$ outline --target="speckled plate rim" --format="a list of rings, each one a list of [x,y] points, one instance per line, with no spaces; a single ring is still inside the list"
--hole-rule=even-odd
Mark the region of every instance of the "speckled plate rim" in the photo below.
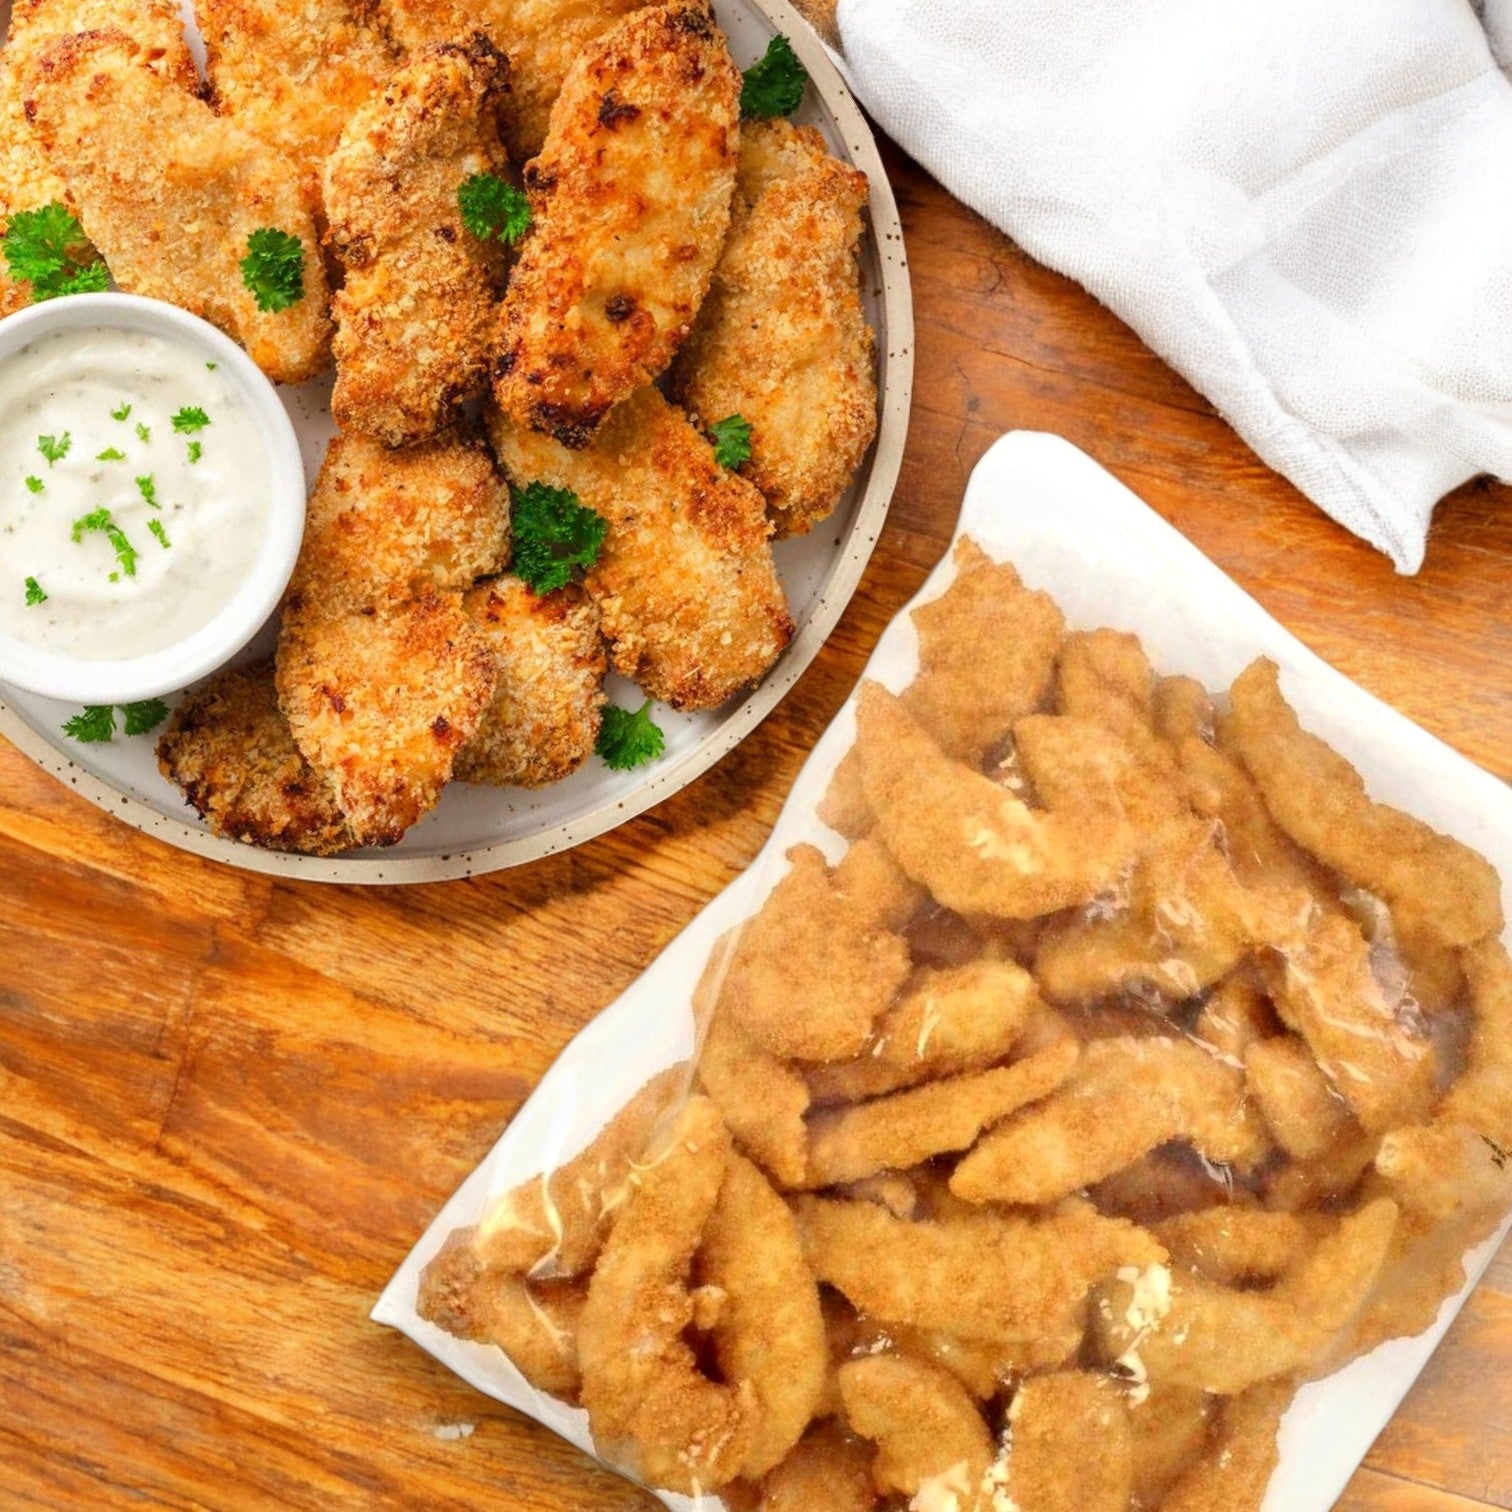
[[[867,174],[870,186],[869,227],[882,277],[879,345],[883,347],[878,429],[851,527],[820,590],[816,604],[776,667],[709,735],[630,794],[611,799],[568,822],[525,836],[442,856],[383,855],[321,858],[266,850],[224,838],[165,814],[78,766],[0,697],[0,734],[39,766],[116,819],[179,848],[245,870],[300,880],[363,885],[422,883],[466,878],[513,867],[578,846],[634,818],[688,785],[745,739],[777,705],[808,668],[850,602],[881,533],[900,470],[912,398],[914,327],[908,267],[896,202],[870,128],[821,42],[787,0],[742,0],[791,41],[844,142],[849,160]]]

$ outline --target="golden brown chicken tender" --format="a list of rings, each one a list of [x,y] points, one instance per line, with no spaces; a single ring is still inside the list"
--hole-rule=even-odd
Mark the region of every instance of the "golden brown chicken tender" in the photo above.
[[[1321,1160],[1344,1141],[1358,1137],[1359,1130],[1344,1099],[1336,1092],[1301,1036],[1283,1033],[1255,1042],[1243,1054],[1248,1089],[1278,1144],[1297,1161]]]
[[[274,0],[195,0],[195,18],[205,43],[211,102],[221,114],[228,115],[269,146],[296,173],[306,198],[319,211],[323,165],[349,117],[367,102],[395,64],[394,52],[373,22],[371,0],[303,0],[293,5]]]
[[[574,64],[553,107],[546,144],[525,172],[535,222],[509,283],[500,340],[494,398],[516,424],[550,433],[569,446],[585,446],[612,406],[662,373],[685,338],[706,293],[729,223],[735,171],[741,79],[705,0],[675,0],[667,5],[632,13],[591,45]]]
[[[1008,1494],[1020,1512],[1127,1512],[1133,1481],[1133,1450],[1130,1417],[1122,1391],[1106,1377],[1082,1371],[1068,1371],[1031,1378],[1016,1393],[1010,1411],[1012,1442],[1006,1461]]]
[[[877,403],[873,337],[862,312],[857,251],[868,190],[865,174],[833,157],[817,129],[779,119],[749,122],[742,129],[733,220],[706,299],[672,373],[675,393],[706,429],[734,414],[750,424],[751,457],[739,469],[764,495],[778,536],[802,535],[834,510],[876,433]]]
[[[4,234],[11,215],[59,202],[75,210],[66,186],[48,162],[44,147],[24,108],[25,77],[30,66],[51,41],[59,37],[113,26],[129,33],[141,47],[148,66],[189,90],[197,84],[194,64],[184,40],[181,14],[172,0],[13,0],[6,44],[0,59],[0,235]],[[30,285],[14,283],[0,258],[0,316],[30,301]]]
[[[1295,842],[1362,888],[1386,900],[1400,924],[1423,929],[1446,945],[1465,947],[1503,928],[1500,880],[1491,864],[1457,840],[1440,834],[1416,818],[1369,799],[1364,782],[1349,762],[1303,728],[1281,694],[1276,663],[1260,658],[1232,685],[1232,714],[1223,729],[1257,783],[1275,820]]]
[[[405,51],[460,37],[477,28],[485,30],[508,58],[512,83],[501,123],[511,158],[520,163],[538,154],[546,138],[550,114],[570,67],[585,49],[627,13],[644,8],[652,0],[471,0],[379,0],[381,15],[391,37]]]
[[[760,1512],[812,1512],[821,1507],[827,1512],[872,1512],[877,1500],[871,1474],[872,1450],[860,1440],[847,1435],[837,1423],[825,1422],[813,1428],[789,1457],[763,1481]]]
[[[1282,1381],[1265,1383],[1224,1402],[1217,1431],[1200,1461],[1182,1474],[1161,1504],[1162,1512],[1259,1512],[1279,1456],[1277,1437],[1281,1418],[1296,1392],[1295,1384]]]
[[[535,481],[570,490],[609,523],[599,560],[586,574],[583,586],[599,606],[614,668],[653,696],[683,710],[715,707],[767,672],[790,641],[794,628],[772,558],[763,503],[751,484],[717,466],[710,444],[651,386],[619,405],[587,450],[574,451],[491,410],[489,432],[508,477],[521,488]]]
[[[499,240],[476,237],[463,222],[457,191],[473,175],[498,172],[505,164],[495,121],[495,103],[506,86],[504,59],[480,31],[462,40],[421,49],[388,78],[381,92],[350,115],[324,167],[324,194],[330,241],[346,271],[345,284],[333,300],[337,378],[331,409],[338,426],[399,446],[433,435],[455,420],[460,404],[484,389],[503,279],[503,251]]]
[[[454,775],[461,780],[503,786],[538,787],[566,778],[592,755],[601,724],[607,663],[596,606],[574,584],[547,595],[536,595],[516,577],[506,575],[478,587],[464,597],[464,609],[495,655],[497,678],[493,699],[476,734],[459,753]]]
[[[44,51],[25,76],[27,110],[88,234],[122,290],[169,301],[209,321],[240,342],[269,378],[295,383],[318,374],[329,362],[329,299],[315,224],[296,184],[258,140],[228,118],[221,118],[180,82],[157,71],[154,51],[114,28],[60,38]],[[297,238],[303,251],[302,297],[282,311],[260,311],[240,269],[252,232],[271,228]]]
[[[277,700],[271,661],[221,671],[179,704],[157,745],[158,767],[220,836],[273,849],[325,855],[348,849],[356,842],[335,797],[333,785],[301,756]]]

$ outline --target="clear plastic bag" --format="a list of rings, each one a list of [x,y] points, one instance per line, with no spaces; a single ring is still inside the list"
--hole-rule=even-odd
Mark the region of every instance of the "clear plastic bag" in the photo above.
[[[562,1056],[508,1130],[416,1246],[374,1310],[477,1385],[656,1489],[669,1506],[749,1505],[788,1506],[908,1505],[929,1512],[1259,1505],[1295,1512],[1330,1506],[1488,1260],[1512,1184],[1503,1128],[1512,1115],[1512,1000],[1495,871],[1512,875],[1512,794],[1321,663],[1136,499],[1063,441],[1018,434],[998,443],[974,473],[954,551],[881,640],[863,683],[812,754],[761,857]],[[1294,725],[1258,657],[1270,657],[1299,717],[1360,769],[1371,795],[1431,825],[1385,816]],[[992,569],[1010,563],[1088,636]],[[585,1364],[600,1444],[576,1400]],[[1230,706],[1207,701],[1244,674]]]

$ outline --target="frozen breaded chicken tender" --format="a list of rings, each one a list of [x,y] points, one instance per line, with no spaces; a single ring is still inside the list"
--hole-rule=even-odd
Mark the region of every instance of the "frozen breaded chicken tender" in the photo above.
[[[740,469],[764,494],[778,536],[803,535],[835,509],[877,430],[877,401],[873,336],[862,311],[857,251],[868,190],[865,174],[832,156],[818,130],[780,119],[747,122],[742,128],[734,211],[730,231],[697,322],[672,372],[677,395],[706,428],[737,414],[751,426],[751,456]]]
[[[324,194],[331,243],[345,270],[345,282],[333,301],[337,378],[331,409],[338,426],[399,446],[433,435],[455,420],[460,403],[483,392],[504,275],[501,243],[473,235],[462,221],[458,190],[467,179],[505,166],[494,114],[497,100],[506,87],[506,64],[484,34],[475,31],[464,39],[420,49],[386,79],[381,92],[350,115],[324,167]]]
[[[1201,1459],[1178,1478],[1161,1504],[1162,1512],[1259,1512],[1279,1456],[1277,1437],[1281,1418],[1296,1392],[1293,1383],[1267,1382],[1222,1403],[1218,1427]]]
[[[591,1280],[579,1336],[583,1400],[597,1447],[623,1460],[647,1483],[690,1495],[715,1490],[739,1476],[754,1446],[762,1415],[756,1389],[748,1379],[726,1384],[704,1374],[683,1333],[696,1319],[689,1278],[694,1257],[723,1187],[731,1143],[711,1102],[696,1096],[684,1107],[665,1142],[652,1150],[631,1177],[631,1190],[608,1237]]]
[[[290,597],[325,610],[363,609],[379,598],[415,594],[428,588],[445,591],[461,590],[505,567],[509,545],[509,497],[481,440],[466,434],[452,433],[425,444],[394,452],[367,437],[349,435],[333,437],[307,505],[304,539],[289,590]]]
[[[173,0],[13,0],[6,44],[0,56],[0,236],[12,215],[58,202],[74,210],[66,184],[49,163],[41,140],[25,109],[25,78],[32,63],[55,38],[114,26],[130,34],[140,47],[149,67],[191,90],[197,82],[193,61],[184,40],[182,17]],[[14,283],[0,258],[0,316],[22,306],[30,299],[30,285]]]
[[[648,385],[618,407],[586,450],[573,451],[491,409],[488,424],[496,452],[511,482],[522,488],[535,481],[569,490],[609,523],[602,549],[583,584],[600,609],[614,669],[651,695],[683,711],[715,707],[768,671],[792,638],[793,626],[771,554],[769,529],[760,497],[751,485],[717,465],[712,448],[682,413]]]
[[[948,592],[912,612],[919,639],[920,673],[903,694],[905,704],[947,753],[971,764],[980,760],[1007,734],[1016,721],[1035,712],[1043,703],[1051,685],[1065,618],[1049,595],[1026,587],[1011,564],[994,562],[978,545],[963,537],[953,552],[958,573]]]
[[[1067,1371],[1030,1378],[1019,1387],[1010,1406],[1011,1444],[1005,1464],[1009,1503],[1024,1512],[1127,1512],[1133,1483],[1133,1448],[1130,1410],[1125,1405],[1125,1394],[1106,1377],[1082,1371]]]
[[[509,282],[500,337],[494,398],[516,424],[549,433],[569,446],[585,446],[614,404],[660,375],[681,345],[703,300],[729,224],[739,132],[740,76],[705,0],[676,0],[625,17],[577,58],[552,109],[550,130],[540,155],[524,169],[535,221]]]
[[[296,172],[311,203],[320,204],[322,167],[349,117],[369,100],[395,64],[393,50],[373,23],[371,0],[300,0],[296,5],[273,0],[196,0],[194,17],[204,39],[212,103],[267,144]]]
[[[45,49],[26,75],[26,108],[45,146],[49,162],[65,185],[86,233],[123,291],[166,300],[206,319],[240,342],[268,376],[279,382],[297,382],[317,375],[329,362],[329,298],[315,223],[297,182],[259,140],[230,119],[220,117],[182,82],[157,70],[155,50],[112,28],[60,38]],[[269,229],[297,238],[303,254],[301,298],[281,310],[260,310],[241,273],[252,232]]]
[[[1070,1078],[1046,1100],[987,1134],[962,1160],[951,1179],[951,1191],[971,1202],[1043,1203],[1053,1201],[1113,1174],[1160,1145],[1176,1139],[1188,1142],[1211,1160],[1255,1166],[1270,1148],[1262,1124],[1246,1100],[1244,1074],[1185,1038],[1127,1038],[1101,1040],[1087,1046]]]
[[[836,1423],[830,1420],[814,1426],[788,1458],[764,1479],[759,1512],[813,1512],[821,1507],[827,1512],[873,1512],[877,1499],[871,1473],[872,1449],[868,1444],[848,1434]]]
[[[277,701],[272,663],[265,662],[221,671],[179,704],[157,744],[158,767],[219,836],[272,849],[323,855],[348,849],[355,843],[330,781],[301,756]]]
[[[574,584],[546,595],[537,595],[516,577],[507,575],[478,586],[465,596],[464,609],[495,655],[497,678],[493,699],[476,734],[459,754],[455,774],[460,780],[502,786],[539,787],[568,777],[592,755],[601,723],[607,662],[596,605]]]
[[[1399,924],[1416,926],[1447,946],[1468,946],[1502,930],[1501,883],[1491,864],[1457,840],[1440,834],[1418,819],[1369,798],[1362,778],[1347,760],[1303,728],[1281,694],[1276,663],[1262,659],[1251,664],[1232,686],[1232,714],[1223,728],[1258,785],[1275,820],[1297,844],[1356,884],[1388,902]]]
[[[405,51],[461,36],[476,28],[484,29],[508,56],[512,85],[501,123],[511,156],[520,163],[538,154],[545,140],[551,111],[570,68],[583,51],[621,18],[648,5],[652,0],[472,0],[379,0],[380,12],[390,35]]]

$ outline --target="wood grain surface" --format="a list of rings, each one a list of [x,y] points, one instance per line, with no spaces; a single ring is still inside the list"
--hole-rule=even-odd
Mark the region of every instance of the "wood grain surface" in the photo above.
[[[848,692],[879,633],[944,550],[970,466],[1002,430],[1023,426],[1063,433],[1129,484],[1326,658],[1500,776],[1512,774],[1512,500],[1505,488],[1468,486],[1440,508],[1424,573],[1405,580],[1264,468],[1214,411],[1085,293],[1033,263],[894,153],[919,316],[917,401],[900,489],[874,563],[832,642],[775,716],[696,785],[610,836],[511,874],[395,891],[322,888],[229,871],[121,827],[0,745],[0,1506],[54,1508],[128,1504],[182,1508],[390,1506],[624,1512],[656,1505],[541,1429],[469,1389],[400,1336],[367,1322],[368,1307],[415,1237],[496,1136],[567,1039],[625,986],[761,846],[799,764]],[[1351,1512],[1460,1512],[1512,1505],[1512,1259],[1504,1252],[1340,1503]]]

